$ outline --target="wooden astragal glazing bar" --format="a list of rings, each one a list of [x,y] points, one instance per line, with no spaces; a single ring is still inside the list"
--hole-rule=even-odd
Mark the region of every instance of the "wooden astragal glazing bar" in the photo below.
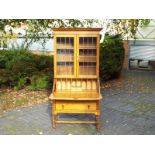
[[[70,123],[71,124],[77,123],[78,124],[95,124],[98,130],[100,127],[100,99],[102,98],[100,93],[99,72],[99,42],[100,36],[99,32],[102,30],[99,28],[53,28],[54,34],[54,74],[53,91],[50,97],[51,100],[53,100],[52,105],[52,124],[54,129],[57,124],[66,124]],[[66,121],[58,120],[58,115],[63,113],[70,114],[74,113],[81,114],[92,114],[96,116],[96,119],[91,121]]]

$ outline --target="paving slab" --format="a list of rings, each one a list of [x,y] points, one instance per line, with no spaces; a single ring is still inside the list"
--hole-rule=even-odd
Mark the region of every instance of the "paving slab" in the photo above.
[[[53,129],[51,125],[52,120],[51,111],[52,107],[52,103],[44,103],[30,107],[14,109],[14,110],[2,113],[0,116],[0,134],[3,135],[66,135],[70,134],[77,135],[145,135],[155,135],[155,72],[147,71],[124,71],[122,75],[123,79],[124,79],[119,86],[113,86],[109,88],[100,89],[103,96],[101,103],[101,130],[97,131],[94,125],[66,124],[68,125],[57,125],[57,129]],[[66,115],[64,114],[59,116],[62,120],[91,120],[95,117],[91,115],[80,115],[76,114]]]

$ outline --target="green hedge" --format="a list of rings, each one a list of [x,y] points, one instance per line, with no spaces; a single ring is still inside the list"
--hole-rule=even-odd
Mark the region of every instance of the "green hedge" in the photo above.
[[[5,51],[0,51],[0,87],[5,86],[13,87],[17,89],[27,88],[33,90],[38,90],[51,87],[52,83],[53,67],[53,57],[51,56],[40,55],[36,55],[32,53],[25,50],[9,50]]]
[[[119,77],[123,66],[124,57],[125,51],[121,37],[119,35],[111,36],[107,34],[105,36],[104,42],[100,44],[100,77],[102,81],[111,80],[109,79],[117,78]]]

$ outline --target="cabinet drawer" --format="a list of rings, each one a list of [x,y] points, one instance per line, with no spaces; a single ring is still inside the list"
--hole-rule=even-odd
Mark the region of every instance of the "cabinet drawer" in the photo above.
[[[97,103],[89,103],[91,104],[85,103],[57,103],[56,106],[56,110],[96,110],[97,109],[96,104]]]

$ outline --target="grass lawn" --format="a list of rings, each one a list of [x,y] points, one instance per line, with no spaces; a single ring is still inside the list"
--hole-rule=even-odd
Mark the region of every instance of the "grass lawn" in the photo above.
[[[1,112],[13,109],[17,107],[24,107],[33,105],[37,104],[46,103],[48,102],[48,96],[49,96],[51,92],[46,90],[36,91],[31,91],[24,89],[16,91],[17,90],[0,88],[0,112]]]

